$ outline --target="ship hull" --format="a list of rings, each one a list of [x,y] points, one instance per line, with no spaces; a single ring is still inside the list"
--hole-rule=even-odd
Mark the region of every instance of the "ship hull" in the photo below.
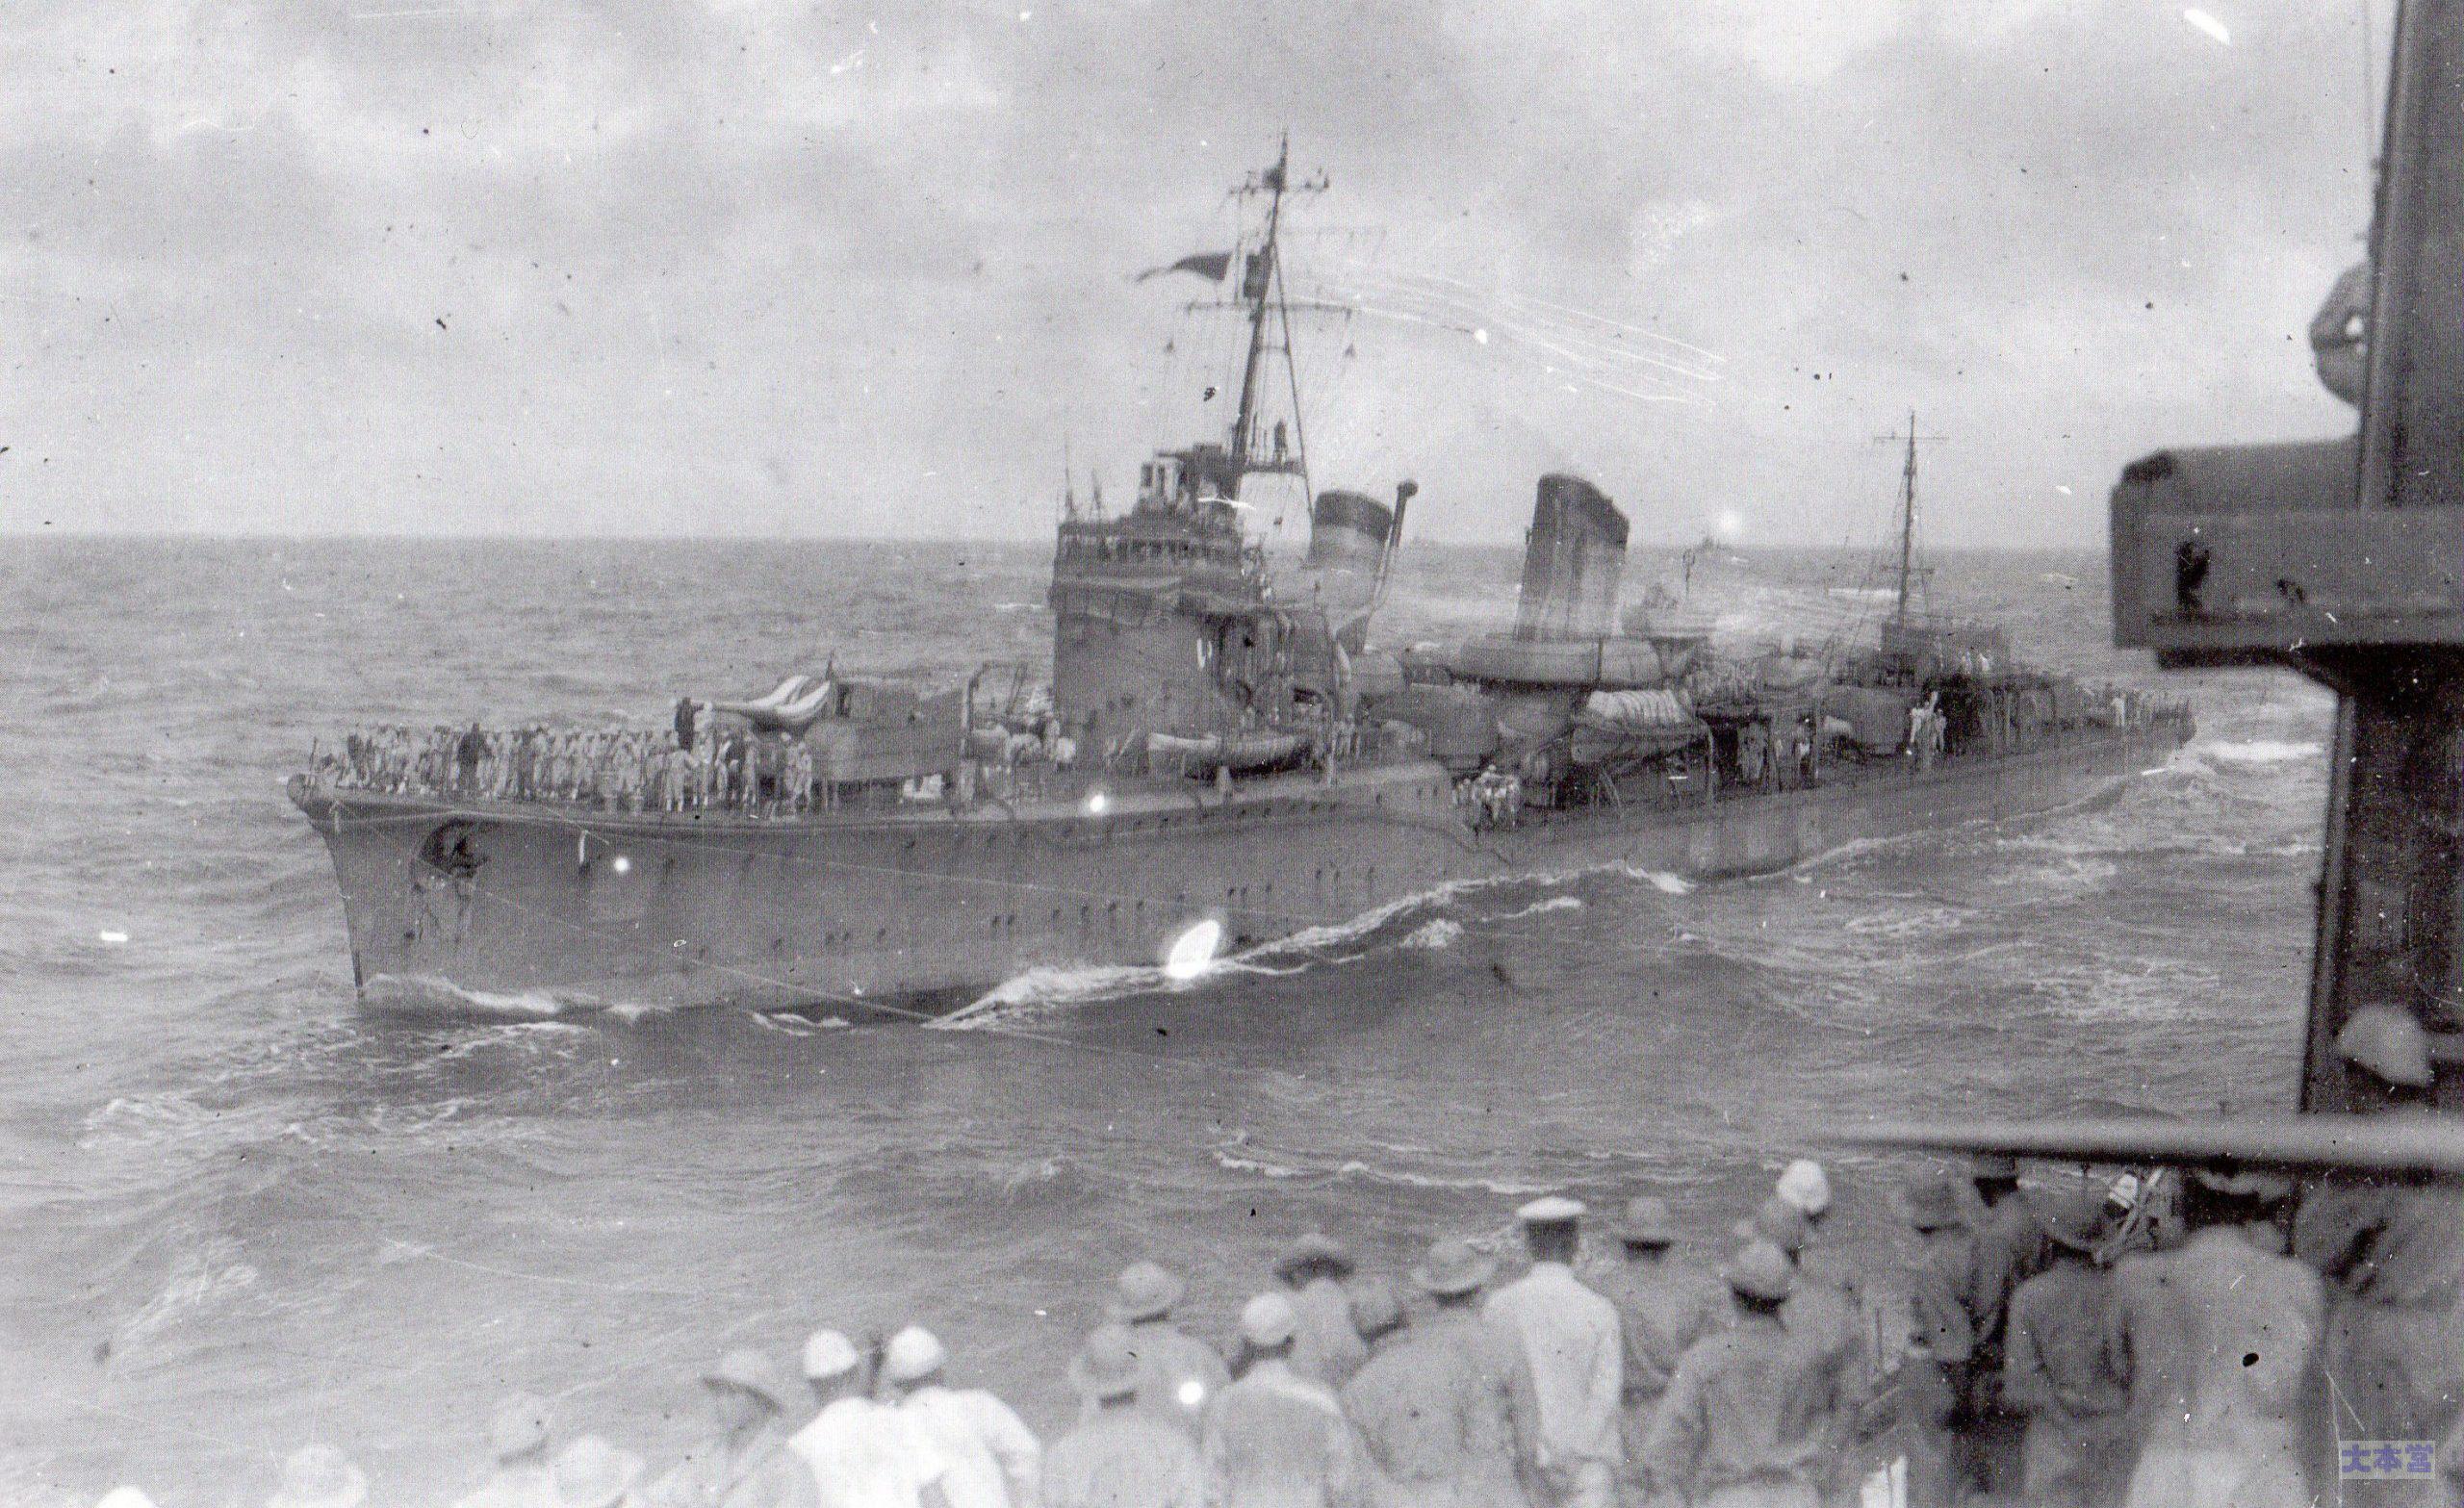
[[[1810,789],[1689,805],[1527,813],[1511,829],[1475,831],[1439,766],[1418,763],[1243,781],[1228,795],[1196,786],[1121,791],[1100,800],[759,821],[732,814],[629,814],[537,804],[451,801],[293,784],[292,797],[326,841],[344,900],[355,983],[364,1001],[518,1010],[736,1005],[856,1015],[932,1014],[1035,968],[1159,964],[1189,928],[1213,919],[1235,947],[1352,919],[1448,882],[1568,872],[1615,862],[1699,880],[1775,871],[1854,842],[2052,811],[2164,760],[2187,729],[2162,726],[2081,736],[2020,754],[1953,760],[1925,773],[1898,765]]]

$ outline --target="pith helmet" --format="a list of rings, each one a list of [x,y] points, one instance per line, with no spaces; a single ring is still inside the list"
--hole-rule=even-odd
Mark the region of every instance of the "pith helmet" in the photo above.
[[[1790,1258],[1803,1250],[1810,1236],[1810,1230],[1803,1213],[1774,1195],[1765,1199],[1752,1217],[1736,1226],[1736,1235],[1745,1241],[1766,1240]]]
[[[1443,1238],[1433,1241],[1423,1264],[1410,1273],[1414,1282],[1434,1295],[1450,1296],[1474,1291],[1486,1284],[1496,1271],[1496,1262],[1457,1238]]]
[[[2043,1211],[2044,1224],[2051,1240],[2071,1251],[2093,1255],[2107,1233],[2105,1193],[2091,1184],[2048,1202]]]
[[[2418,1020],[2408,1013],[2384,1005],[2371,1005],[2352,1012],[2333,1043],[2338,1056],[2391,1085],[2417,1088],[2429,1086],[2434,1081],[2429,1058],[2427,1035]]]
[[[932,1332],[919,1326],[908,1326],[890,1338],[884,1355],[883,1375],[893,1384],[920,1382],[939,1371],[948,1359],[945,1347]]]
[[[1655,1196],[1639,1196],[1628,1202],[1623,1212],[1618,1233],[1620,1240],[1629,1245],[1664,1246],[1674,1244],[1677,1233],[1667,1204]]]
[[[558,1455],[551,1470],[552,1502],[558,1508],[613,1508],[624,1499],[642,1472],[642,1458],[617,1447],[597,1435],[586,1435],[574,1442]]]
[[[861,1356],[847,1336],[835,1330],[825,1329],[815,1331],[807,1342],[802,1356],[803,1370],[808,1379],[818,1381],[839,1377],[857,1369],[861,1363]]]
[[[489,1435],[492,1455],[500,1460],[521,1455],[543,1444],[549,1434],[548,1409],[545,1401],[529,1393],[515,1393],[501,1400],[492,1415]]]
[[[1776,1195],[1798,1210],[1810,1219],[1821,1216],[1831,1206],[1833,1195],[1827,1173],[1819,1163],[1807,1159],[1799,1159],[1790,1163],[1776,1181]]]
[[[1134,1339],[1121,1324],[1106,1325],[1091,1333],[1065,1370],[1069,1383],[1083,1395],[1100,1402],[1136,1393],[1140,1379]]]
[[[1355,1281],[1348,1296],[1349,1315],[1355,1330],[1364,1340],[1372,1340],[1401,1327],[1406,1319],[1401,1304],[1391,1284],[1381,1277],[1372,1276]]]
[[[1243,1339],[1252,1346],[1270,1349],[1289,1343],[1296,1332],[1296,1315],[1289,1299],[1281,1293],[1268,1292],[1248,1300],[1241,1315],[1240,1329]]]
[[[2290,1177],[2265,1169],[2194,1168],[2191,1175],[2194,1183],[2214,1192],[2264,1202],[2276,1202],[2291,1197],[2296,1186]]]
[[[766,1352],[745,1346],[729,1351],[702,1378],[706,1384],[730,1386],[757,1395],[783,1413],[798,1406],[798,1391],[791,1388],[785,1377]]]
[[[1732,1290],[1749,1297],[1773,1302],[1785,1298],[1791,1291],[1793,1280],[1792,1265],[1786,1253],[1768,1240],[1757,1240],[1748,1242],[1721,1270],[1722,1279]]]
[[[1321,1232],[1311,1232],[1299,1237],[1277,1261],[1274,1269],[1278,1276],[1287,1280],[1314,1265],[1325,1267],[1340,1276],[1351,1273],[1355,1265],[1348,1249],[1333,1238]]]
[[[1185,1290],[1180,1278],[1152,1261],[1141,1261],[1124,1269],[1116,1280],[1115,1292],[1107,1307],[1114,1319],[1126,1323],[1160,1317],[1169,1314],[1178,1303]]]
[[[285,1461],[281,1484],[274,1495],[268,1500],[267,1508],[356,1508],[367,1499],[368,1484],[364,1473],[338,1449],[328,1444],[311,1444],[295,1451]]]
[[[1920,1179],[1904,1190],[1902,1196],[1908,1223],[1920,1233],[1951,1228],[1962,1223],[1964,1212],[1959,1189],[1948,1174],[1937,1173]]]

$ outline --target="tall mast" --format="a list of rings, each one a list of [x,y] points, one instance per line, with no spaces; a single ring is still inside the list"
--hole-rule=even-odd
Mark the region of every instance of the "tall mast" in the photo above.
[[[1241,267],[1241,296],[1250,304],[1250,328],[1236,416],[1231,435],[1230,450],[1236,466],[1246,468],[1256,413],[1258,377],[1270,297],[1277,272],[1280,202],[1286,187],[1288,163],[1288,132],[1280,142],[1277,163],[1265,174],[1263,185],[1270,199],[1262,237],[1263,275],[1252,278],[1248,266]]]
[[[1904,626],[1909,614],[1912,560],[1912,545],[1915,508],[1916,443],[1917,430],[1915,410],[1911,409],[1903,476],[1903,490],[1896,598],[1896,623]]]

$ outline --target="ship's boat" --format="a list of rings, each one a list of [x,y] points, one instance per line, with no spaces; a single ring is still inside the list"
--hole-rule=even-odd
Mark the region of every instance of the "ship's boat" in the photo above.
[[[1541,686],[1625,689],[1666,686],[1671,677],[1656,647],[1648,641],[1623,638],[1596,638],[1543,640],[1493,635],[1471,638],[1443,650],[1436,662],[1457,679]]]
[[[1664,688],[1648,690],[1597,690],[1586,696],[1575,716],[1568,745],[1570,760],[1578,766],[1596,767],[1617,762],[1639,759],[1698,746],[1709,737],[1707,727],[1698,719],[1681,692]]]
[[[1307,742],[1297,733],[1251,732],[1196,736],[1186,736],[1158,732],[1147,735],[1149,765],[1157,769],[1177,768],[1188,773],[1210,774],[1220,768],[1243,773],[1289,763],[1303,752]]]

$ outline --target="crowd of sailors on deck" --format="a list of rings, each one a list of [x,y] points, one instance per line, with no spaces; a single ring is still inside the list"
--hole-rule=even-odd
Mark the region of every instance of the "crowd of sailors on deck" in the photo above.
[[[319,744],[311,762],[318,779],[332,787],[467,800],[566,802],[605,810],[636,812],[724,810],[760,815],[787,815],[813,809],[820,772],[813,749],[800,740],[762,738],[704,720],[696,728],[680,717],[677,729],[564,729],[539,726],[519,728],[387,727],[349,734],[337,745]]]
[[[2453,1505],[2464,1501],[2463,1337],[2464,1202],[2452,1189],[2329,1179],[2308,1187],[2247,1170],[2049,1177],[2029,1188],[2008,1157],[1917,1176],[1895,1192],[1904,1254],[1896,1272],[1858,1266],[1839,1249],[1831,1177],[1818,1162],[1791,1162],[1707,1267],[1695,1265],[1661,1199],[1637,1193],[1609,1220],[1558,1194],[1517,1210],[1521,1265],[1507,1277],[1488,1240],[1440,1236],[1400,1274],[1368,1274],[1340,1240],[1304,1234],[1273,1263],[1273,1281],[1242,1306],[1228,1354],[1181,1326],[1182,1276],[1151,1260],[1122,1269],[1103,1299],[1104,1321],[1052,1366],[1080,1400],[1077,1414],[1048,1441],[966,1375],[971,1359],[918,1323],[881,1338],[826,1327],[804,1339],[795,1373],[760,1348],[730,1349],[700,1373],[707,1433],[679,1459],[653,1464],[526,1393],[500,1403],[464,1508],[1814,1508],[1861,1503],[2297,1508],[2322,1501]],[[2420,1106],[2434,1080],[2419,1022],[2383,1006],[2355,1013],[2336,1050],[2390,1110]],[[268,1508],[354,1508],[370,1499],[366,1475],[331,1445],[295,1453]],[[142,1508],[143,1494],[123,1487],[106,1508]]]

